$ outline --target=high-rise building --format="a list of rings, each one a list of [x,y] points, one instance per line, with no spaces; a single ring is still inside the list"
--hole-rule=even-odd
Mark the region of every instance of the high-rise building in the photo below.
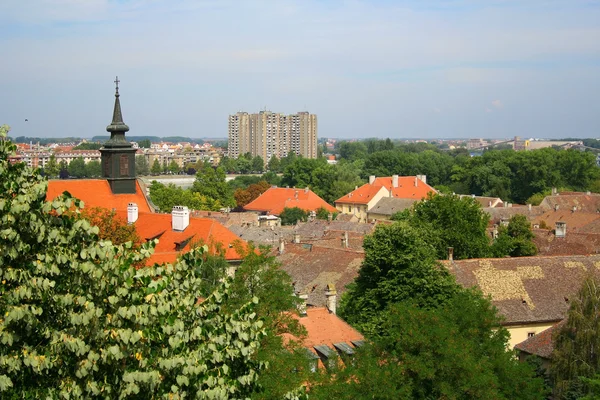
[[[236,158],[248,152],[255,156],[261,156],[267,163],[273,155],[281,158],[292,152],[307,158],[317,158],[317,119],[316,115],[305,112],[289,115],[267,111],[262,111],[258,113],[252,114],[241,112],[229,116],[228,123],[228,157]]]

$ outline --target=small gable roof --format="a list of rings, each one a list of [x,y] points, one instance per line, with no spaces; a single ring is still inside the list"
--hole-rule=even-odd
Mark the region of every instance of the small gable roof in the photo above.
[[[292,208],[297,207],[307,211],[315,211],[321,207],[332,213],[337,212],[337,209],[330,205],[309,189],[291,188],[283,188],[271,187],[257,198],[243,208],[248,211],[255,211],[264,212],[275,215],[279,215],[286,208]]]
[[[103,179],[77,179],[73,180],[49,180],[46,200],[52,200],[56,198],[66,191],[74,197],[84,201],[84,208],[98,207],[120,211],[126,211],[129,203],[136,203],[138,207],[139,212],[145,212],[150,213],[151,209],[145,196],[138,182],[136,181],[136,194],[113,194],[107,180]]]
[[[298,319],[301,325],[306,329],[307,333],[306,337],[302,343],[304,347],[312,347],[324,345],[332,349],[335,349],[334,345],[340,343],[346,343],[350,344],[354,341],[361,341],[365,338],[355,329],[335,314],[330,313],[328,309],[324,307],[317,307],[315,308],[307,308],[307,315],[303,317],[294,314],[294,317]]]
[[[554,334],[563,327],[567,320],[566,317],[564,320],[537,334],[516,345],[515,349],[525,353],[538,356],[542,358],[549,359],[551,358],[554,348],[554,343],[553,338]]]

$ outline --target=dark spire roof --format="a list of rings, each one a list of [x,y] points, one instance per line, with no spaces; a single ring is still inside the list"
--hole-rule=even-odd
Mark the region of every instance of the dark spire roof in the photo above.
[[[112,121],[110,125],[107,126],[106,130],[111,133],[111,138],[107,143],[110,147],[110,144],[120,144],[122,145],[126,143],[130,146],[130,143],[127,142],[125,138],[125,132],[129,131],[129,128],[123,121],[119,97],[120,97],[118,83],[119,85],[119,81],[120,82],[116,76],[115,85],[116,83],[115,101]]]

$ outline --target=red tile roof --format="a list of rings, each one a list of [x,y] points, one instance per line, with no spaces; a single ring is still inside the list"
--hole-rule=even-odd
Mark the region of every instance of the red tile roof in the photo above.
[[[348,343],[359,340],[364,340],[364,337],[356,330],[336,315],[331,313],[324,307],[308,308],[306,317],[295,316],[307,331],[307,335],[303,342],[303,347],[311,347],[321,345],[326,345],[332,348],[335,343],[343,342]]]
[[[297,207],[307,211],[315,211],[322,207],[332,213],[338,211],[309,189],[293,188],[280,188],[272,187],[256,199],[245,206],[244,209],[248,211],[256,211],[265,212],[274,215],[280,215],[284,208],[290,208]]]
[[[211,254],[216,254],[221,247],[225,252],[225,259],[229,261],[239,261],[242,257],[235,248],[235,244],[238,242],[245,246],[245,242],[232,232],[216,221],[211,219],[190,217],[189,226],[183,231],[173,231],[172,226],[172,214],[140,213],[137,220],[134,224],[139,236],[143,239],[151,239],[157,237],[159,241],[152,256],[147,260],[146,264],[151,265],[155,263],[175,262],[179,254],[190,250],[192,244],[200,242],[209,246]],[[127,211],[117,211],[119,215],[127,217]]]
[[[532,355],[536,355],[542,358],[549,359],[551,358],[554,348],[554,343],[553,339],[554,333],[558,331],[566,323],[567,319],[564,320],[539,333],[516,345],[515,349]]]
[[[108,209],[115,209],[118,211],[126,211],[128,203],[137,203],[139,212],[152,212],[149,205],[138,182],[136,181],[136,194],[113,194],[107,180],[103,179],[78,179],[76,180],[49,180],[46,199],[50,200],[54,199],[66,191],[74,197],[84,201],[84,207],[100,207]]]
[[[429,192],[436,192],[435,189],[415,176],[403,176],[398,178],[398,186],[393,188],[393,181],[392,177],[382,177],[376,178],[373,184],[367,183],[335,201],[337,203],[368,204],[379,191],[383,187],[392,193],[391,197],[398,198],[413,199],[420,200],[426,197]]]

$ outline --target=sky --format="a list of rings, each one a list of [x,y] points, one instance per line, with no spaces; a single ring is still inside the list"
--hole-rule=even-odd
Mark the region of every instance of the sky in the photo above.
[[[600,137],[600,0],[114,0],[4,0],[0,4],[0,123],[12,126],[11,136],[64,137],[106,135],[105,126],[111,123],[115,76],[119,75],[122,112],[131,135],[207,137],[227,137],[227,115],[240,111],[253,113],[264,109],[289,114],[304,110],[318,115],[318,137],[353,138],[506,138],[517,136],[528,138]]]

